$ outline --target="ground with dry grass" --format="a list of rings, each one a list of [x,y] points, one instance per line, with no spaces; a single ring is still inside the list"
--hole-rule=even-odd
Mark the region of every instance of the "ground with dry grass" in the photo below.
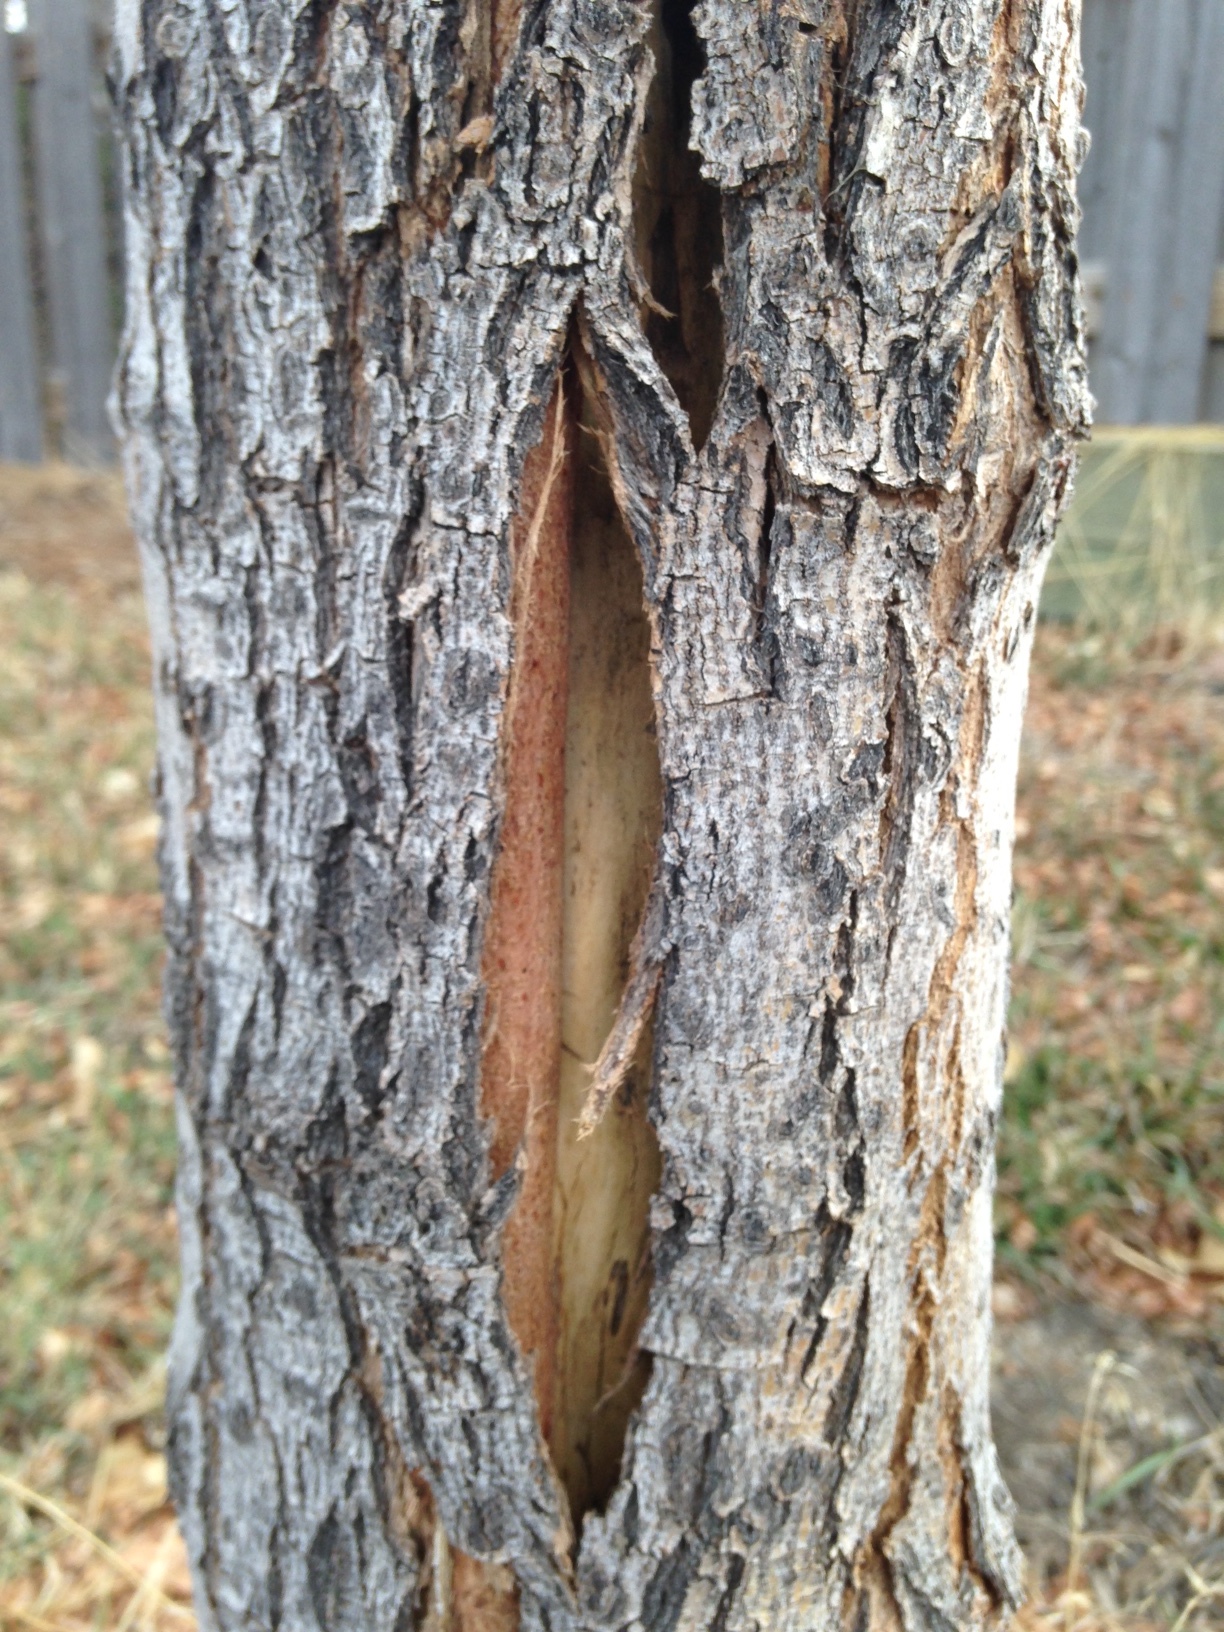
[[[1001,1453],[1015,1495],[1034,1588],[1068,1623],[1188,1628],[1224,1625],[1224,1011],[1224,645],[1167,632],[1123,641],[1100,631],[1046,625],[1038,640],[1020,779],[1006,1109],[1000,1144],[995,1410]]]
[[[175,1277],[171,1090],[158,1004],[159,930],[149,778],[152,754],[146,642],[138,579],[116,479],[51,470],[0,474],[0,1305],[0,1625],[67,1628],[171,1625],[162,1594],[183,1604],[188,1595],[181,1550],[166,1499],[161,1417],[162,1355],[170,1324]]]
[[[1001,1455],[1017,1498],[1035,1595],[1022,1624],[1048,1629],[1224,1626],[1224,1171],[1224,652],[1205,641],[1121,646],[1080,630],[1045,627],[1039,639],[1021,785],[1014,990],[1000,1177],[996,1410]],[[153,756],[142,605],[117,484],[111,477],[0,470],[0,1303],[0,1625],[71,1631],[188,1626],[186,1567],[165,1492],[161,1362],[174,1295],[173,1109],[156,993],[160,955],[148,780]]]
[[[1203,1316],[1224,1285],[1224,928],[1224,646],[1180,650],[1170,640],[1112,654],[1101,637],[1048,628],[1042,632],[1027,721],[1019,807],[1007,1124],[1001,1155],[1002,1260],[1019,1268],[1043,1255],[1089,1275],[1100,1294],[1129,1302],[1140,1313]]]

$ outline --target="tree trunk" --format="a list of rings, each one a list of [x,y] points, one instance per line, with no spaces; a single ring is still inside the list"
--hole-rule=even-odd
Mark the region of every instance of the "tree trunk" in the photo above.
[[[126,148],[130,269],[118,398],[154,633],[171,1020],[179,1072],[183,1289],[171,1363],[172,1470],[204,1628],[448,1632],[865,1632],[989,1626],[1017,1599],[1017,1554],[988,1428],[992,1149],[1000,1101],[1014,773],[1038,584],[1088,410],[1073,242],[1080,100],[1076,0],[791,0],[786,6],[622,0],[369,0],[369,4],[128,0],[119,7],[114,81]]]

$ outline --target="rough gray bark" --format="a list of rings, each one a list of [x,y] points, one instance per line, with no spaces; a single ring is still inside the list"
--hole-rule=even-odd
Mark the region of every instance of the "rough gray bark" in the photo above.
[[[706,60],[691,90],[693,162],[683,142],[691,49],[684,5],[558,0],[490,13],[487,0],[120,0],[114,73],[127,162],[129,281],[118,399],[155,639],[171,1020],[179,1064],[184,1288],[171,1360],[172,1461],[203,1627],[379,1632],[464,1623],[447,1584],[464,1554],[513,1572],[524,1629],[725,1632],[986,1626],[1016,1598],[1017,1560],[987,1417],[992,1152],[999,1101],[1015,765],[1035,597],[1087,407],[1073,242],[1080,97],[1077,0],[704,0],[692,17]],[[577,1545],[499,1292],[500,1237],[514,1181],[491,1182],[479,1104],[482,932],[500,813],[499,729],[512,661],[510,548],[520,473],[568,351],[644,577],[665,807],[635,991],[655,998],[650,1104],[663,1164],[650,1212],[654,1282],[639,1342],[652,1367],[610,1498],[584,1515]],[[722,221],[721,329],[707,289],[711,213]]]

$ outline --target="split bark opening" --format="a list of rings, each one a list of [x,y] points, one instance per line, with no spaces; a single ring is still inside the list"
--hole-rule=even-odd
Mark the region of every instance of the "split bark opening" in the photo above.
[[[725,364],[723,318],[716,282],[723,255],[722,205],[719,190],[702,177],[699,154],[690,146],[692,89],[704,66],[704,54],[691,17],[695,0],[654,0],[649,38],[655,70],[647,100],[634,189],[634,218],[637,256],[649,289],[643,301],[643,326],[652,350],[689,420],[694,445],[700,450],[709,434]]]
[[[650,630],[638,553],[615,500],[607,468],[608,419],[590,401],[592,370],[576,332],[545,416],[542,439],[525,460],[513,541],[515,656],[503,726],[504,806],[485,947],[487,1005],[481,1104],[491,1123],[490,1165],[496,1181],[514,1164],[519,1190],[503,1236],[503,1289],[508,1319],[532,1370],[541,1429],[568,1497],[576,1534],[586,1512],[602,1507],[617,1480],[627,1425],[649,1377],[649,1359],[637,1347],[650,1289],[649,1207],[660,1172],[658,1144],[648,1113],[655,972],[638,967],[634,954],[647,906],[663,814],[650,668]],[[715,283],[722,256],[721,200],[690,145],[691,92],[705,60],[691,17],[694,0],[655,0],[650,35],[654,64],[634,186],[636,252],[649,288],[642,314],[645,334],[701,445],[709,434],[724,368],[723,318]],[[773,510],[771,478],[761,548],[762,598]],[[619,1055],[592,1089],[592,1076],[610,1041]]]
[[[503,1234],[503,1294],[510,1324],[532,1371],[540,1423],[578,1530],[584,1513],[602,1504],[617,1479],[628,1418],[642,1395],[649,1363],[636,1347],[650,1286],[649,1205],[659,1174],[658,1145],[647,1111],[650,1082],[650,1026],[640,1028],[607,1113],[590,1132],[580,1126],[594,1068],[617,1017],[630,976],[632,950],[648,899],[663,812],[650,668],[650,636],[640,563],[610,487],[601,436],[574,366],[565,366],[545,415],[542,439],[525,461],[513,546],[515,655],[503,728],[504,808],[485,944],[486,1015],[481,1104],[491,1123],[490,1161],[495,1181],[516,1168],[517,1194]]]
[[[552,1437],[559,1302],[554,1233],[560,1067],[566,805],[566,720],[569,691],[571,546],[576,419],[575,387],[562,376],[554,387],[541,441],[525,460],[520,511],[512,539],[514,660],[502,729],[504,794],[499,853],[493,874],[484,956],[486,1006],[481,1105],[490,1127],[489,1162],[494,1182],[516,1169],[517,1195],[503,1235],[503,1292],[508,1320],[533,1371],[541,1428],[546,1440]]]

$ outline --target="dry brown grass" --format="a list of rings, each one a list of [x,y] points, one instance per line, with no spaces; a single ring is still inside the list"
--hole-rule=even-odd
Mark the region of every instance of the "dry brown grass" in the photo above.
[[[1186,1351],[1149,1335],[1128,1358],[1109,1348],[1095,1354],[1079,1419],[1066,1421],[1074,1478],[1063,1530],[1063,1568],[1034,1584],[1034,1601],[1019,1618],[1019,1627],[1064,1632],[1076,1627],[1146,1632],[1150,1628],[1204,1629],[1222,1624],[1224,1577],[1219,1541],[1224,1504],[1224,1427],[1210,1408],[1193,1412],[1206,1404],[1186,1366]],[[1179,1368],[1191,1387],[1186,1394],[1169,1380]],[[1191,1405],[1191,1421],[1177,1407]],[[1023,1521],[1031,1533],[1033,1515]]]
[[[170,1204],[173,1158],[167,1054],[158,1012],[159,912],[147,787],[152,747],[145,632],[135,563],[116,478],[50,468],[0,472],[0,1302],[0,1625],[58,1630],[168,1628],[190,1623],[185,1558],[166,1495],[161,1364],[173,1297],[175,1243]]]
[[[1149,1316],[1168,1314],[1203,1320],[1224,1298],[1224,644],[1182,648],[1172,636],[1135,648],[1073,629],[1044,628],[1038,637],[1018,801],[1013,983],[999,1212],[1001,1262],[1022,1274],[1036,1264],[1073,1273],[1080,1288]]]

